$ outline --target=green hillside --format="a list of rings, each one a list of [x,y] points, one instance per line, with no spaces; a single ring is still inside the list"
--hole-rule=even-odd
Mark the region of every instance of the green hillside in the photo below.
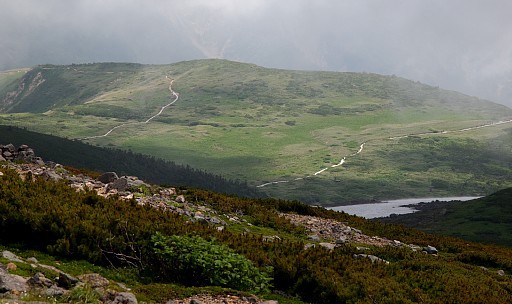
[[[396,216],[389,218],[378,219],[390,223],[399,223],[433,233],[453,236],[476,242],[491,243],[512,246],[512,188],[508,188],[482,198],[466,202],[453,202],[447,203],[443,202],[424,204],[420,206],[420,211],[415,213]]]
[[[39,271],[53,284],[55,276],[65,276],[55,269],[62,269],[72,276],[94,272],[99,273],[110,280],[109,289],[129,291],[142,303],[168,303],[169,299],[183,298],[199,293],[247,296],[254,294],[261,298],[276,299],[282,304],[323,303],[508,303],[512,301],[512,252],[510,248],[473,243],[458,239],[429,234],[395,225],[388,225],[325,209],[288,201],[271,199],[247,199],[194,189],[180,189],[172,195],[164,187],[152,186],[127,200],[97,196],[93,190],[78,192],[63,182],[46,181],[42,178],[23,180],[18,173],[24,165],[19,165],[19,170],[0,168],[0,211],[2,218],[0,229],[0,249],[14,251],[21,259],[14,261],[0,256],[0,263],[11,263],[9,270],[2,269],[2,279],[12,274],[31,278]],[[15,300],[57,303],[98,303],[99,293],[105,293],[105,288],[95,288],[86,284],[76,286],[63,296],[32,293],[6,292],[14,287],[3,287],[1,294],[18,296]],[[436,247],[438,254],[425,254],[421,248],[428,245]],[[24,261],[34,256],[47,266],[43,267]],[[208,216],[217,218],[216,224],[204,221]],[[311,229],[311,225],[323,225],[322,231]],[[144,204],[158,197],[156,205]],[[292,219],[304,219],[301,225]],[[366,254],[378,259],[371,261]],[[316,241],[311,238],[312,233],[316,234]],[[71,176],[75,181],[81,177]]]
[[[253,187],[276,181],[259,189],[272,196],[296,199],[318,204],[333,204],[360,200],[423,196],[468,195],[486,194],[512,185],[511,124],[505,123],[474,129],[466,129],[512,119],[512,110],[491,102],[396,77],[365,73],[310,72],[278,70],[222,60],[198,60],[166,65],[147,65],[107,63],[65,66],[40,66],[9,82],[0,73],[0,84],[4,83],[2,102],[1,124],[20,126],[36,131],[74,139],[83,139],[91,144],[124,149],[151,155],[238,180],[246,180]],[[179,100],[148,123],[143,123],[176,97],[169,91],[170,79],[174,80],[171,88],[179,94]],[[93,136],[99,136],[124,123],[129,123],[112,131],[108,136],[84,139]],[[341,166],[331,167],[340,163],[345,156],[347,161]],[[364,150],[354,156],[364,142]],[[418,134],[412,137],[398,138],[409,134]]]
[[[201,188],[219,192],[251,197],[260,197],[264,196],[261,192],[243,182],[229,180],[223,177],[186,166],[178,165],[171,161],[167,161],[149,156],[117,149],[93,146],[79,141],[73,141],[55,136],[38,133],[10,126],[0,126],[0,144],[12,143],[17,147],[28,142],[38,156],[46,160],[89,171],[100,172],[114,171],[121,175],[135,175],[151,183]]]

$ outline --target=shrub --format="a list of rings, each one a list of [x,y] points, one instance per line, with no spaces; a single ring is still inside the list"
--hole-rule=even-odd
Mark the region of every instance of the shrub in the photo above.
[[[267,273],[261,271],[249,260],[226,246],[215,244],[214,240],[208,241],[198,236],[165,236],[159,232],[152,236],[152,241],[155,245],[154,250],[157,255],[162,261],[162,266],[161,271],[170,274],[181,283],[192,285],[214,285],[249,291],[259,291],[268,289],[271,279]]]

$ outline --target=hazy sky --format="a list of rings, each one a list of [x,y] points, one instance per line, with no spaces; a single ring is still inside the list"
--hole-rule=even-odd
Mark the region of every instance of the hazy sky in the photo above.
[[[269,67],[296,69],[344,71],[362,71],[396,75],[512,105],[512,1],[508,0],[0,0],[0,70],[47,63],[62,64],[111,61],[120,62],[167,63],[200,58],[222,58],[253,63]]]

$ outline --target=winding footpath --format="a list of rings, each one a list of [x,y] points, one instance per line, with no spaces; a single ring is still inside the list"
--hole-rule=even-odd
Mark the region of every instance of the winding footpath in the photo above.
[[[459,133],[466,132],[478,129],[492,127],[504,124],[512,123],[512,119],[507,120],[503,120],[473,127],[464,128],[462,129],[440,131],[432,131],[428,132],[416,133],[385,138],[387,140],[396,140],[409,137],[416,136],[433,135],[455,133]],[[353,157],[359,154],[363,151],[366,141],[360,145],[360,147],[358,151],[350,155],[343,157],[339,163],[322,169],[314,173],[305,177],[301,177],[290,180],[282,180],[264,183],[255,187],[260,188],[272,185],[291,182],[305,179],[320,175],[325,172],[331,168],[335,168],[341,166],[346,163],[347,157]]]
[[[173,104],[178,101],[179,97],[179,93],[175,92],[172,88],[172,83],[173,85],[174,80],[169,78],[167,75],[165,79],[170,80],[169,89],[169,90],[174,98],[171,102],[161,107],[160,111],[156,114],[146,120],[147,121],[141,122],[134,122],[124,123],[116,126],[107,131],[105,134],[101,135],[92,136],[83,138],[80,140],[87,140],[97,138],[106,137],[112,133],[116,129],[130,125],[139,124],[146,124],[148,123],[155,118],[162,114],[165,109]]]

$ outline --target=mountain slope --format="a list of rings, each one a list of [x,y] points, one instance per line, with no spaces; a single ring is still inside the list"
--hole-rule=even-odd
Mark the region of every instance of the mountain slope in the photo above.
[[[16,147],[29,142],[36,154],[44,159],[77,168],[99,172],[114,171],[121,175],[136,175],[152,183],[182,186],[194,187],[243,196],[256,197],[265,196],[256,189],[249,187],[243,182],[229,180],[225,178],[186,166],[178,165],[171,161],[166,161],[149,156],[117,149],[97,147],[80,142],[49,135],[33,132],[14,127],[0,125],[0,143],[13,143]]]
[[[155,156],[239,180],[247,180],[252,187],[258,186],[269,195],[303,200],[313,203],[340,203],[352,200],[419,196],[470,195],[485,194],[512,185],[510,181],[512,157],[508,152],[512,146],[509,126],[512,118],[512,110],[491,102],[396,77],[365,73],[310,72],[278,70],[222,60],[197,60],[166,65],[100,64],[65,66],[40,66],[32,70],[6,93],[2,107],[7,114],[0,116],[3,124],[20,126],[46,133],[88,141],[103,146],[113,146]],[[178,100],[148,123],[145,122],[177,96]],[[479,153],[465,153],[469,146]],[[13,88],[24,88],[17,96]]]
[[[477,242],[490,243],[512,246],[512,188],[508,188],[482,198],[466,202],[443,202],[422,204],[418,207],[419,211],[414,213],[395,216],[388,218],[383,218],[378,220],[390,223],[398,223],[433,233],[453,236]]]
[[[55,256],[49,264],[72,270],[74,275],[92,271],[108,274],[108,278],[125,284],[142,302],[167,303],[169,299],[187,296],[202,290],[217,293],[228,293],[249,296],[248,292],[255,292],[264,297],[281,295],[278,303],[418,303],[500,303],[512,301],[511,283],[512,257],[510,248],[473,243],[453,238],[433,235],[394,225],[388,225],[296,202],[270,199],[247,199],[194,189],[172,189],[153,185],[145,188],[130,188],[131,198],[122,199],[118,196],[101,197],[95,194],[104,187],[80,192],[67,184],[93,183],[89,177],[70,173],[63,169],[11,163],[0,169],[0,209],[2,216],[0,244],[7,247],[16,244],[22,260],[15,261],[25,273],[34,276],[36,272],[43,271],[51,286],[56,275],[64,276],[53,268],[24,263],[37,250]],[[47,181],[43,178],[28,178],[27,166],[36,177],[41,170],[62,177],[60,182]],[[58,296],[44,297],[39,301],[64,302]],[[434,246],[437,254],[425,254],[421,248]],[[12,287],[3,285],[3,295]],[[6,271],[2,268],[2,280],[7,279]],[[276,294],[269,294],[266,287],[271,287]],[[66,289],[75,284],[69,279]],[[9,271],[17,273],[10,264]],[[210,288],[190,287],[206,285]],[[105,289],[94,289],[105,294]]]

